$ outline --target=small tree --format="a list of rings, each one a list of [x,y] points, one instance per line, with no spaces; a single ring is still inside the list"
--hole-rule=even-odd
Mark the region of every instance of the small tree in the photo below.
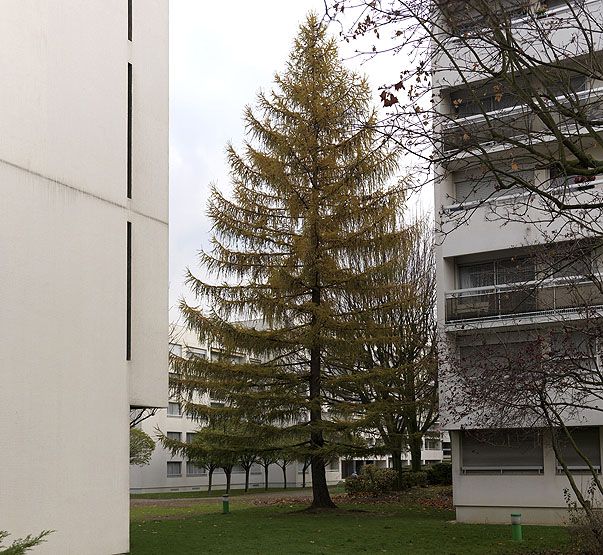
[[[153,439],[141,429],[137,428],[130,428],[130,464],[141,466],[149,464],[155,447],[155,443]]]

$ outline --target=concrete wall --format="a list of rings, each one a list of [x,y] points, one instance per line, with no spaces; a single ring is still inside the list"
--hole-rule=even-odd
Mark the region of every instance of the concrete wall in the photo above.
[[[128,405],[163,405],[166,396],[167,320],[167,227],[168,149],[167,60],[168,0],[134,0],[133,43],[127,40],[127,2],[120,0],[5,0],[0,21],[0,66],[4,70],[0,95],[0,182],[2,186],[0,249],[3,277],[0,281],[0,364],[3,380],[0,390],[0,468],[0,527],[17,537],[47,529],[56,530],[35,553],[105,555],[129,551],[128,456]],[[133,199],[126,197],[127,62],[135,66]],[[126,362],[126,222],[133,222],[132,362]]]
[[[544,470],[542,474],[534,474],[524,475],[511,473],[507,474],[490,473],[481,475],[463,474],[461,457],[460,436],[458,432],[451,432],[453,459],[453,493],[457,520],[461,522],[486,523],[510,523],[510,513],[517,512],[522,513],[522,521],[527,524],[566,524],[568,519],[567,506],[563,491],[570,488],[569,483],[565,475],[557,472],[557,465],[550,441],[550,437],[545,434],[543,438]],[[589,499],[587,492],[592,480],[591,474],[575,472],[573,476],[582,493]],[[572,494],[571,499],[576,500]]]

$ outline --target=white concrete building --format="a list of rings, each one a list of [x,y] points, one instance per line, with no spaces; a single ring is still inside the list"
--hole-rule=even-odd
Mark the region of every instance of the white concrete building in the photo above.
[[[185,457],[178,455],[173,455],[158,442],[154,451],[149,465],[130,467],[130,483],[131,493],[140,493],[170,491],[185,491],[206,490],[208,486],[208,474],[206,469],[197,467]],[[167,409],[160,409],[155,415],[143,421],[139,427],[153,438],[157,428],[173,439],[184,441],[191,441],[195,432],[201,424],[187,415],[177,401],[166,397]],[[173,326],[170,348],[177,356],[210,358],[222,356],[220,348],[207,344],[200,344],[196,336],[181,326]],[[303,481],[302,468],[296,461],[286,467],[288,487],[301,486]],[[250,489],[261,489],[265,487],[264,468],[256,463],[250,471]],[[268,487],[284,487],[283,469],[275,463],[269,466]],[[231,478],[231,488],[236,489],[245,488],[245,473],[242,467],[234,466]],[[223,490],[226,483],[226,475],[219,469],[214,472],[212,480],[212,489]],[[337,483],[340,479],[339,463],[327,467],[327,478],[330,483]],[[308,469],[305,484],[311,485],[310,473]],[[206,404],[216,403],[206,396],[202,401]],[[166,365],[163,371],[167,377],[170,368]],[[239,357],[247,357],[241,353]]]
[[[534,225],[528,210],[523,221],[520,217],[504,219],[505,208],[524,201],[520,190],[497,192],[497,186],[483,171],[479,179],[465,169],[466,162],[477,161],[486,152],[492,161],[498,156],[513,171],[524,172],[523,177],[537,183],[555,186],[553,168],[526,163],[518,157],[512,164],[514,147],[504,141],[487,142],[488,133],[493,119],[500,125],[528,111],[491,87],[488,92],[476,64],[471,64],[471,54],[461,39],[454,57],[466,70],[461,78],[456,68],[442,56],[433,77],[442,99],[440,109],[447,121],[439,127],[445,150],[454,150],[457,141],[472,139],[476,147],[473,154],[466,149],[456,158],[447,154],[447,162],[437,168],[435,203],[440,227],[448,233],[437,251],[438,299],[439,326],[446,344],[448,361],[460,360],[478,345],[503,343],[516,350],[525,349],[530,333],[554,333],[561,317],[579,322],[581,318],[577,301],[563,289],[565,279],[583,275],[553,271],[543,280],[542,262],[531,257],[532,247],[547,242],[543,230]],[[567,505],[563,493],[569,483],[560,470],[551,446],[551,436],[544,430],[501,429],[493,431],[491,441],[479,441],[471,430],[476,423],[450,413],[448,404],[454,405],[455,397],[444,395],[442,407],[452,439],[454,501],[458,521],[466,522],[509,522],[510,512],[519,511],[527,523],[561,522],[566,516]],[[575,45],[575,54],[580,54],[580,40],[572,40],[572,2],[554,0],[550,2],[524,2],[512,19],[525,32],[531,14],[535,16],[533,20],[545,23],[555,16],[562,24],[552,26],[548,39],[560,45]],[[593,465],[600,470],[602,457],[601,445],[602,413],[589,413],[566,423],[580,427],[575,434],[576,443],[588,454]],[[579,101],[595,97],[603,82],[587,76],[573,84]],[[569,450],[566,456],[579,484],[585,490],[590,480],[587,474],[580,472],[580,461]],[[601,21],[601,1],[579,3],[597,21]],[[578,182],[559,181],[557,185],[566,187],[570,195],[584,195]],[[583,272],[601,274],[600,255],[593,252],[592,266]],[[603,181],[599,176],[587,184],[591,190],[601,190]],[[546,234],[554,236],[560,224],[545,222]],[[555,139],[543,132],[539,137],[543,149]],[[473,90],[483,89],[479,106],[474,101]],[[538,122],[523,130],[527,138],[537,128]],[[534,40],[528,47],[532,53],[538,53],[538,41]],[[470,216],[458,226],[460,212]],[[481,25],[478,18],[464,29],[471,33],[471,25]],[[517,9],[520,2],[509,2],[509,10]],[[591,151],[600,158],[600,146]],[[526,295],[526,285],[532,285],[531,292]],[[555,348],[550,342],[543,349]],[[566,63],[571,68],[571,57]]]
[[[184,456],[173,455],[158,442],[152,455],[149,465],[131,466],[130,475],[130,487],[133,494],[140,493],[206,490],[208,485],[208,474],[206,469],[198,468]],[[169,399],[167,409],[161,409],[153,416],[143,421],[138,427],[154,438],[157,429],[180,441],[191,441],[200,424],[185,413],[176,399]],[[220,349],[207,344],[200,344],[196,336],[181,326],[173,326],[171,337],[170,350],[179,356],[188,357],[213,357],[222,355]],[[374,464],[383,468],[392,467],[391,459],[386,456],[376,456],[371,458],[335,459],[326,467],[326,475],[328,484],[335,484],[356,472],[365,464]],[[423,441],[422,463],[426,465],[449,460],[450,440],[448,433],[436,430]],[[287,485],[293,487],[310,486],[312,482],[310,468],[306,468],[305,482],[302,462],[295,462],[287,466]],[[255,463],[250,472],[250,489],[261,489],[265,487],[264,468]],[[280,466],[274,464],[269,467],[268,487],[273,488],[283,487],[284,483],[283,472]],[[245,473],[241,467],[235,467],[232,474],[231,487],[236,489],[245,487]],[[212,481],[212,489],[224,489],[226,478],[223,470],[215,470]],[[406,465],[410,465],[410,452],[406,452],[402,455]],[[203,401],[210,405],[213,401],[207,396]]]
[[[0,390],[0,527],[14,538],[48,529],[55,530],[35,553],[61,555],[105,555],[129,552],[129,406],[165,406],[167,345],[168,169],[168,0],[4,0],[0,20],[0,66],[3,70],[0,91],[0,180],[2,191],[0,206],[1,315],[0,352],[2,383]]]

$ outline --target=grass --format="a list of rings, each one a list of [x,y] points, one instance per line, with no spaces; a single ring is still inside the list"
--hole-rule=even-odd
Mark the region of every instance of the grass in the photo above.
[[[510,526],[455,524],[453,511],[423,506],[412,498],[405,502],[371,504],[339,502],[340,510],[312,514],[301,511],[304,506],[293,503],[258,507],[241,498],[231,503],[231,513],[225,516],[220,513],[221,505],[196,503],[185,506],[156,506],[132,507],[131,555],[210,553],[278,555],[299,554],[400,553],[411,555],[475,555],[492,554],[561,553],[568,548],[568,535],[562,527],[524,526],[524,542],[520,544],[510,541]]]

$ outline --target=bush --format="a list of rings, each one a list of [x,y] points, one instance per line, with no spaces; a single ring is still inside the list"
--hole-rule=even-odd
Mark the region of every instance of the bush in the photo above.
[[[430,485],[452,485],[452,467],[451,463],[438,463],[427,467],[426,471],[427,478],[427,483]]]
[[[401,476],[397,482],[397,489],[401,491],[405,491],[410,489],[414,487],[426,487],[428,484],[428,477],[426,471],[404,471]]]
[[[351,495],[366,494],[376,495],[388,492],[394,489],[397,478],[397,474],[393,469],[377,468],[375,465],[369,464],[363,466],[359,475],[346,478],[345,483],[345,489],[347,493]]]

